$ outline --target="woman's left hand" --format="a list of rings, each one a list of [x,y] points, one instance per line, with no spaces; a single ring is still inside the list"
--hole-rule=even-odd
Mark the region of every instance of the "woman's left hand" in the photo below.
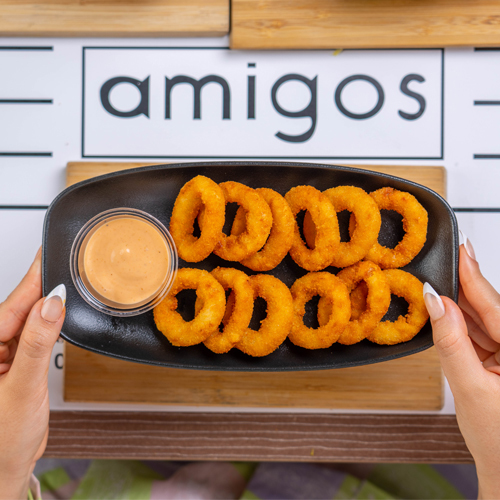
[[[64,285],[57,287],[46,299],[42,299],[41,272],[41,249],[21,283],[0,306],[0,450],[0,499],[27,498],[29,480],[36,462],[44,452],[47,443],[49,415],[48,373],[52,350],[61,330],[64,321],[65,311],[64,307],[66,294]]]

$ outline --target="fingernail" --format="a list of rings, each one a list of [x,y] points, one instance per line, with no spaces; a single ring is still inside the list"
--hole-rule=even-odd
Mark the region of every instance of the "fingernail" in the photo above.
[[[65,305],[66,299],[66,289],[64,284],[59,285],[50,292],[45,299],[41,311],[41,316],[45,321],[53,323],[57,321],[60,317],[63,311]]]
[[[444,305],[441,298],[430,284],[426,282],[423,288],[423,295],[426,307],[430,316],[431,320],[438,320],[445,314],[445,310]]]
[[[475,261],[476,261],[476,258],[474,250],[472,245],[470,241],[466,235],[460,230],[459,229],[460,237],[460,244],[463,244],[466,251],[469,257]]]

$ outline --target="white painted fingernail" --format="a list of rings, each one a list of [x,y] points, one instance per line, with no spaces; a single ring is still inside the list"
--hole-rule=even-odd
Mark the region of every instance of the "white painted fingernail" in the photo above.
[[[432,320],[437,320],[444,316],[445,312],[445,308],[441,298],[438,294],[430,284],[426,282],[423,288],[423,295],[425,304],[429,314]]]
[[[48,322],[53,323],[59,320],[63,311],[66,300],[66,289],[63,283],[52,290],[49,294],[45,299],[41,310],[41,314],[42,318]]]
[[[460,244],[463,244],[465,249],[468,256],[476,262],[476,258],[474,250],[472,245],[470,241],[466,235],[460,230],[459,229],[460,237]]]
[[[66,300],[66,289],[64,284],[60,284],[51,291],[47,296],[44,301],[44,303],[49,299],[55,296],[58,296],[62,301],[64,307]]]

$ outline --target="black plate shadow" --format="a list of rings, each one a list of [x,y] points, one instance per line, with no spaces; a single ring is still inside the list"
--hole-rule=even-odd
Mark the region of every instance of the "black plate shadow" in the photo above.
[[[330,349],[308,350],[297,347],[286,340],[278,350],[264,358],[252,358],[235,349],[226,354],[216,355],[202,345],[181,348],[173,347],[155,327],[152,312],[136,317],[124,319],[108,316],[93,309],[80,296],[72,283],[69,267],[70,249],[76,234],[88,220],[103,211],[118,207],[129,207],[143,210],[153,215],[168,227],[173,205],[181,186],[196,175],[205,175],[217,182],[234,180],[255,188],[265,186],[284,194],[293,186],[307,184],[322,190],[339,185],[356,185],[369,192],[387,186],[413,193],[429,213],[427,241],[421,252],[405,269],[424,281],[428,281],[440,294],[458,300],[458,231],[455,215],[444,199],[428,188],[393,176],[354,168],[315,164],[256,162],[208,162],[151,166],[109,174],[78,183],[66,189],[53,201],[46,214],[43,237],[43,290],[45,295],[60,283],[67,287],[67,312],[61,336],[70,343],[97,353],[135,362],[190,369],[241,371],[280,371],[315,370],[350,367],[386,361],[416,353],[432,346],[432,334],[429,322],[412,341],[392,346],[380,346],[367,341],[351,346],[333,345]],[[307,273],[287,256],[279,266],[270,272],[289,286],[299,277]],[[196,267],[211,270],[217,266],[236,267],[250,274],[256,274],[237,263],[229,263],[211,254],[203,263],[195,264],[179,261],[179,267]],[[384,224],[385,231],[397,231],[388,217]]]

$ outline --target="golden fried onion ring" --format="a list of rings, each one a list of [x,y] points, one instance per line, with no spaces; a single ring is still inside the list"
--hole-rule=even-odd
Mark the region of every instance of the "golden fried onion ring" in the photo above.
[[[316,235],[313,248],[308,248],[301,237],[297,221],[294,226],[294,240],[289,253],[294,261],[303,268],[310,271],[320,271],[330,264],[332,257],[338,250],[340,242],[340,237],[337,216],[333,205],[325,195],[311,186],[297,186],[289,190],[285,197],[295,218],[300,211],[305,210],[309,212],[316,229]]]
[[[409,193],[400,191],[389,187],[385,187],[370,193],[380,209],[393,210],[402,215],[403,219],[403,227],[405,234],[403,238],[394,249],[381,246],[378,242],[367,252],[366,259],[376,263],[383,269],[389,269],[402,267],[408,264],[422,249],[426,241],[427,233],[428,216],[427,212],[414,196]]]
[[[345,284],[334,275],[326,272],[313,273],[314,272],[297,279],[290,289],[293,298],[294,314],[292,327],[289,338],[293,344],[309,349],[316,349],[327,348],[336,342],[347,325],[351,315],[351,307],[348,290]],[[306,305],[315,295],[319,295],[330,312],[327,322],[316,329],[305,326],[303,320]]]
[[[330,265],[340,268],[348,267],[363,259],[377,241],[381,223],[380,211],[372,197],[362,189],[354,186],[340,186],[323,191],[332,203],[337,213],[348,210],[356,222],[349,242],[340,242],[339,250],[334,254]],[[309,247],[313,249],[316,231],[309,212],[304,216],[304,235]]]
[[[383,272],[388,282],[392,294],[402,297],[409,303],[408,312],[406,316],[400,316],[395,322],[387,321],[381,322],[368,337],[370,341],[380,344],[391,345],[411,340],[422,328],[428,320],[429,316],[423,298],[423,285],[416,277],[409,273],[398,269],[383,270]]]
[[[263,247],[270,233],[272,222],[272,215],[270,207],[262,197],[255,190],[237,182],[230,181],[219,184],[224,194],[225,203],[237,202],[244,211],[245,217],[245,231],[240,234],[227,236],[221,231],[219,240],[214,249],[214,253],[225,260],[232,261],[240,261],[255,253]],[[200,227],[205,227],[205,220],[210,226],[211,222],[206,211],[200,219]]]
[[[274,351],[282,344],[289,334],[293,317],[293,301],[290,291],[286,285],[278,279],[270,275],[261,274],[252,276],[249,280],[254,292],[254,299],[261,296],[267,303],[267,316],[262,322],[258,331],[248,328],[246,332],[236,347],[246,354],[256,357],[266,356]]]
[[[169,229],[176,246],[180,258],[188,262],[199,262],[208,257],[213,250],[220,237],[224,223],[225,215],[225,207],[224,194],[218,184],[205,176],[197,176],[186,183],[181,189],[176,199],[171,216]],[[199,238],[193,237],[194,221],[202,209],[210,221],[202,230]]]
[[[274,269],[283,259],[289,251],[293,242],[294,226],[294,217],[288,204],[284,198],[274,190],[266,188],[258,188],[256,190],[268,204],[271,210],[273,221],[269,237],[263,248],[259,251],[240,261],[245,266],[255,271],[266,271]],[[231,235],[238,235],[244,232],[246,224],[244,210],[240,207],[236,214],[231,231]]]
[[[377,265],[369,261],[364,261],[346,268],[336,275],[344,283],[351,294],[351,319],[337,341],[345,345],[352,345],[366,338],[374,330],[388,310],[391,300],[391,295],[389,285],[383,272]],[[360,313],[359,309],[360,303],[353,300],[353,292],[362,281],[367,285],[366,305]],[[322,297],[318,304],[318,321],[321,326],[329,320],[330,310],[329,305]]]
[[[164,300],[154,308],[154,320],[159,331],[175,346],[188,346],[195,345],[206,340],[219,326],[224,314],[226,301],[224,289],[220,283],[208,272],[200,269],[183,268],[178,271],[173,285]],[[176,310],[178,305],[176,295],[181,291],[186,289],[195,289],[197,294],[203,305],[193,320],[186,322]]]
[[[252,317],[254,300],[253,289],[249,281],[249,277],[243,272],[232,268],[224,268],[218,267],[211,272],[211,275],[223,286],[224,290],[231,289],[231,305],[227,300],[226,307],[226,311],[222,320],[224,328],[221,332],[218,327],[204,342],[205,346],[215,353],[226,353],[239,342],[246,331]],[[197,299],[195,306],[195,314],[202,306],[201,299]]]

